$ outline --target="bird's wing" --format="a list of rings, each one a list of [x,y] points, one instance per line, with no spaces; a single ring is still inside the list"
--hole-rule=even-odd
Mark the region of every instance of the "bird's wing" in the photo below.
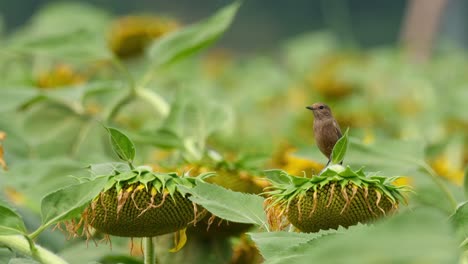
[[[337,133],[339,138],[343,137],[342,136],[341,130],[338,123],[337,124],[336,120],[333,120],[333,125]]]

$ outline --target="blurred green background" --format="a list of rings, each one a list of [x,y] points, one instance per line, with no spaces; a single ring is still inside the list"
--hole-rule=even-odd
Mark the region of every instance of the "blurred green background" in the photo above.
[[[296,0],[289,2],[279,0],[267,1],[251,0],[245,2],[232,26],[225,35],[218,45],[244,52],[256,52],[277,47],[279,42],[298,34],[313,30],[328,28],[338,33],[343,38],[352,37],[360,47],[369,47],[380,45],[393,44],[397,41],[406,6],[408,1],[404,0],[385,1],[359,0],[347,0],[343,1],[335,0]],[[196,21],[211,14],[218,8],[230,2],[226,0],[206,0],[200,1],[182,0],[172,1],[152,0],[120,1],[104,0],[87,0],[78,2],[91,4],[116,14],[143,13],[150,12],[168,14],[180,19],[185,23]],[[461,0],[451,0],[444,14],[441,30],[445,40],[450,40],[462,46],[468,46],[468,34],[464,27],[468,22],[468,2]],[[6,30],[10,32],[27,21],[37,11],[46,4],[65,1],[43,0],[24,0],[20,1],[0,1],[0,8]]]
[[[135,164],[149,166],[156,171],[201,172],[215,170],[221,178],[212,181],[234,191],[258,194],[267,186],[261,173],[266,169],[282,169],[291,174],[309,177],[320,172],[327,160],[314,145],[312,130],[313,116],[304,107],[320,100],[329,104],[343,131],[350,127],[350,143],[344,164],[388,177],[403,176],[398,185],[410,185],[415,192],[408,195],[409,205],[401,207],[402,216],[385,218],[378,227],[383,237],[375,237],[367,226],[356,226],[358,232],[323,240],[334,251],[353,237],[375,246],[383,260],[404,259],[393,263],[424,263],[424,253],[429,251],[440,256],[431,263],[451,263],[462,255],[467,245],[468,185],[465,180],[468,161],[468,84],[467,23],[468,1],[423,1],[244,1],[234,19],[236,5],[231,5],[231,15],[213,13],[232,1],[108,1],[71,2],[59,1],[1,1],[0,8],[4,20],[0,48],[0,133],[0,166],[0,198],[22,215],[28,232],[41,227],[41,199],[50,193],[95,176],[85,169],[90,164],[117,160],[102,124],[119,128],[135,141],[137,152]],[[206,263],[207,258],[217,263],[258,263],[261,258],[254,242],[244,232],[244,227],[219,239],[219,232],[190,234],[188,243],[181,253],[169,254],[166,249],[172,244],[172,237],[160,237],[162,257],[174,263]],[[72,263],[81,263],[86,238],[67,241],[61,233],[47,229],[36,241]],[[104,262],[111,257],[127,258],[132,246],[128,238],[113,238],[114,248],[89,246],[86,250],[86,260]],[[276,239],[276,234],[248,225],[268,244]],[[406,257],[406,244],[398,244],[402,236],[420,254]],[[0,261],[12,259],[12,252],[0,250]],[[376,263],[371,251],[360,263]],[[304,254],[323,252],[311,251],[308,243],[300,248]],[[275,260],[295,253],[293,247],[286,254],[274,255]],[[414,11],[425,11],[410,13],[409,3],[420,4]],[[141,263],[141,252],[136,252],[134,263]],[[290,236],[303,236],[289,231]],[[137,16],[143,13],[157,16]]]

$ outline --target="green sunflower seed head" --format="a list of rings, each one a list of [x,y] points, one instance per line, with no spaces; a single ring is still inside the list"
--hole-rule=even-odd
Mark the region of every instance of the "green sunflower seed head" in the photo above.
[[[286,223],[278,223],[278,219],[285,215],[287,221],[303,232],[315,232],[328,229],[336,229],[340,226],[347,227],[360,223],[366,223],[395,212],[404,198],[401,192],[407,190],[407,186],[397,187],[387,177],[366,175],[362,169],[354,171],[349,167],[345,167],[338,165],[333,165],[320,174],[309,179],[293,176],[281,171],[267,171],[267,176],[273,184],[265,194],[269,195],[267,209],[269,217],[278,229]]]
[[[83,213],[83,218],[88,226],[92,227],[101,232],[111,235],[129,237],[152,237],[177,231],[197,222],[205,213],[179,191],[179,186],[194,187],[197,177],[181,177],[174,173],[154,173],[147,167],[140,167],[132,170],[122,171],[114,171],[109,178],[109,183],[106,187],[91,203]]]

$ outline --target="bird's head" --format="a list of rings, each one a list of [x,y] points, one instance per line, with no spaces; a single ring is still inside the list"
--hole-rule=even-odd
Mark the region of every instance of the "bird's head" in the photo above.
[[[329,106],[323,103],[315,103],[310,106],[307,106],[306,108],[313,111],[314,117],[317,119],[323,119],[332,117],[331,108],[330,110]]]

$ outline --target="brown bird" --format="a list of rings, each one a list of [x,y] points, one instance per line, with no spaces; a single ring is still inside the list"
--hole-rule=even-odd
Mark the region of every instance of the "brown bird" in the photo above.
[[[314,117],[314,123],[313,125],[315,141],[320,151],[329,159],[327,165],[327,167],[331,160],[331,156],[333,148],[338,140],[342,137],[342,134],[339,125],[333,116],[330,107],[323,103],[315,103],[311,106],[307,106],[306,108],[313,111]]]

